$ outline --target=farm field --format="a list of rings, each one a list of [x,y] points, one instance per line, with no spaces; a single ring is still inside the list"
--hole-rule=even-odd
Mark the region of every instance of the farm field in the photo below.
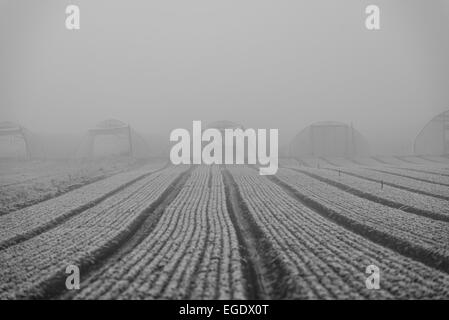
[[[140,167],[143,163],[142,161],[125,158],[106,158],[97,160],[47,161],[41,160],[27,161],[22,161],[4,160],[0,161],[0,215],[8,213],[54,197],[88,184],[127,170]],[[161,160],[160,164],[162,167],[163,163]]]
[[[343,159],[298,160],[283,159],[276,176],[260,176],[256,167],[241,165],[221,165],[169,166],[157,161],[142,163],[121,160],[115,163],[80,166],[28,163],[0,167],[1,191],[20,184],[25,188],[41,184],[44,192],[53,192],[48,183],[53,179],[69,185],[76,182],[77,186],[48,197],[10,197],[8,192],[0,192],[3,213],[0,218],[0,299],[449,299],[449,173],[449,166],[413,163],[387,164],[373,158],[351,161]],[[66,267],[76,265],[80,271],[80,290],[68,290],[66,286]],[[368,266],[375,266],[380,272],[379,289],[369,289],[366,284]],[[78,172],[77,178],[65,179],[69,175],[74,176]]]

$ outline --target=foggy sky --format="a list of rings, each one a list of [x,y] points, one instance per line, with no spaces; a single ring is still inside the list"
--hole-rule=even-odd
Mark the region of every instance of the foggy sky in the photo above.
[[[167,135],[174,128],[191,128],[192,120],[213,121],[227,119],[254,128],[279,128],[281,143],[288,143],[294,134],[315,121],[335,120],[353,124],[371,144],[374,152],[411,152],[412,141],[422,127],[435,115],[449,108],[449,0],[399,0],[378,1],[292,0],[160,0],[156,1],[78,0],[0,0],[0,121],[15,121],[36,132],[81,132],[107,118],[116,118],[129,123],[140,132]],[[381,30],[373,32],[364,28],[364,9],[370,3],[381,7]],[[65,30],[65,7],[70,4],[79,4],[81,12],[81,31]]]

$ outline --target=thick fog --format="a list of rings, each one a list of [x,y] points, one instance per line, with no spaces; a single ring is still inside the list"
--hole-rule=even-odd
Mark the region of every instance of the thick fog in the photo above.
[[[0,0],[0,121],[14,121],[36,133],[61,137],[80,135],[98,122],[108,118],[119,118],[147,137],[169,140],[169,131],[176,128],[191,128],[193,120],[201,120],[206,123],[217,120],[231,120],[252,128],[279,128],[281,145],[287,145],[297,132],[316,121],[339,121],[352,124],[369,141],[373,153],[396,154],[412,154],[412,141],[423,126],[435,115],[449,108],[449,0],[397,0],[372,1],[350,0],[341,1],[329,0],[290,1],[284,0],[166,0],[162,1],[74,0]],[[365,27],[365,6],[376,3],[381,9],[381,30],[369,32]],[[65,28],[65,7],[70,4],[78,4],[81,12],[81,30],[71,32]]]

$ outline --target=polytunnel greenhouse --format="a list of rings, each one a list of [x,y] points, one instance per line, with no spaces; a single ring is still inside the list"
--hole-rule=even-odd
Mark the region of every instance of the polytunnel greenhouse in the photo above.
[[[414,147],[414,153],[417,155],[449,155],[449,110],[436,116],[427,123],[417,136],[415,140]]]
[[[6,121],[7,122],[0,122],[0,158],[22,158],[26,159],[41,158],[45,156],[41,145],[35,135],[25,128],[18,124]]]
[[[349,158],[359,156],[364,156],[368,155],[368,144],[361,134],[351,125],[339,122],[317,122],[305,128],[295,136],[290,144],[289,151],[289,155],[294,158],[307,157],[342,157]]]
[[[91,158],[109,156],[129,156],[139,158],[149,157],[150,154],[148,146],[144,139],[129,125],[121,121],[113,119],[109,119],[99,123],[93,128],[89,129],[80,147],[77,151],[77,157],[84,158]]]
[[[235,137],[232,143],[228,143],[225,138],[225,130],[228,129],[236,130],[237,129],[245,130],[244,126],[238,123],[232,121],[226,120],[221,120],[219,121],[212,122],[207,125],[205,129],[216,129],[220,131],[222,138],[222,162],[225,163],[225,158],[226,154],[233,154],[234,164],[237,158],[236,155],[236,143]],[[252,142],[245,138],[245,142],[244,149],[245,147],[244,161],[246,162],[248,158],[248,151],[252,149],[248,147],[251,142],[251,147],[256,146],[252,144]],[[208,143],[203,142],[203,146]]]

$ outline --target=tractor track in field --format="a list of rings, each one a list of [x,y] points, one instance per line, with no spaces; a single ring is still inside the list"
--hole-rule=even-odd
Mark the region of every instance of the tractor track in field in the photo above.
[[[318,201],[302,194],[274,175],[266,177],[269,179],[280,187],[292,197],[304,205],[308,207],[325,218],[337,224],[346,229],[367,239],[402,255],[424,264],[430,267],[449,274],[449,261],[443,257],[433,254],[421,248],[412,246],[412,245],[389,234],[372,229],[367,226],[352,220],[337,213],[332,210],[327,208]]]
[[[0,243],[0,251],[4,250],[10,247],[31,239],[60,225],[64,223],[83,212],[92,208],[104,201],[110,197],[116,194],[135,183],[152,175],[158,173],[166,168],[168,166],[164,166],[164,167],[151,172],[145,173],[130,181],[109,192],[94,200],[74,209],[69,211],[62,215],[57,217],[51,221],[43,224],[33,229],[23,233],[17,235],[11,238]]]
[[[242,197],[238,187],[232,175],[227,168],[221,167],[225,185],[226,205],[236,232],[238,240],[240,244],[240,249],[246,282],[247,299],[276,299],[286,297],[284,282],[287,278],[288,272],[278,260],[270,243],[264,239],[263,233],[252,219],[248,209]]]
[[[104,249],[96,255],[94,259],[87,261],[85,260],[79,267],[81,280],[80,287],[85,288],[89,286],[90,282],[116,262],[120,260],[124,257],[143,241],[152,231],[160,219],[165,209],[177,196],[194,169],[193,166],[186,171],[181,173],[176,179],[171,186],[166,189],[153,204],[146,208],[141,216],[135,220],[125,234],[115,241],[111,241],[111,245]],[[65,284],[66,275],[63,270],[59,275],[45,284],[45,288],[41,291],[42,293],[36,298],[41,299],[72,299],[77,293],[77,291],[67,291]]]
[[[413,207],[406,206],[402,203],[397,202],[376,196],[367,192],[362,191],[356,188],[350,187],[342,183],[328,179],[307,171],[295,168],[289,167],[281,167],[283,168],[295,171],[309,176],[320,181],[324,182],[341,190],[364,199],[376,202],[394,209],[398,209],[406,212],[429,218],[442,221],[449,222],[449,216],[428,211],[420,209]]]

